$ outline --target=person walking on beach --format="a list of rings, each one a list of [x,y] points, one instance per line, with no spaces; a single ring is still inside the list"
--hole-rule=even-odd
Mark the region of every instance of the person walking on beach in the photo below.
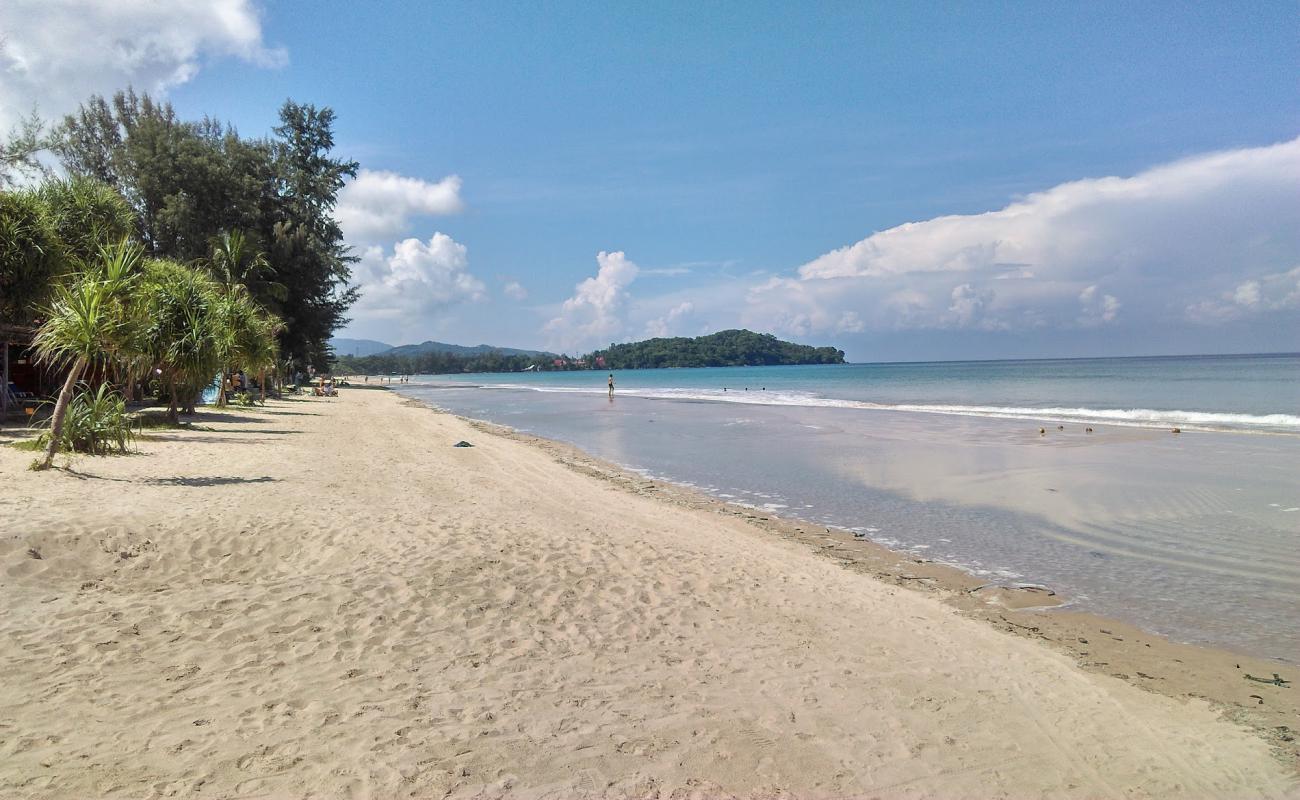
[[[610,398],[612,398],[614,393],[614,379],[612,373],[610,373],[607,381],[608,387],[608,393]]]

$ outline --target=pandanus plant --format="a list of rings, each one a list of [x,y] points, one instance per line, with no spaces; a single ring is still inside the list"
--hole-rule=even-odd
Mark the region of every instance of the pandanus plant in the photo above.
[[[123,349],[131,338],[134,318],[131,295],[138,280],[142,253],[138,246],[124,240],[113,245],[101,247],[98,258],[70,281],[55,287],[52,300],[45,310],[46,321],[39,328],[34,341],[37,361],[69,370],[56,402],[50,424],[50,435],[44,457],[33,466],[38,469],[49,469],[63,441],[63,429],[69,404],[78,381],[89,366]]]
[[[171,423],[177,423],[179,410],[192,408],[193,398],[221,367],[221,354],[217,339],[219,324],[212,308],[221,295],[208,276],[176,262],[155,259],[147,264],[143,297],[146,317],[141,338],[142,348],[149,356],[170,396],[167,418]]]
[[[211,255],[205,265],[219,286],[220,297],[214,302],[213,309],[217,327],[215,334],[221,362],[217,403],[223,407],[226,402],[225,386],[232,370],[239,368],[263,370],[263,363],[250,363],[264,355],[262,343],[258,341],[264,313],[257,299],[283,301],[287,295],[286,288],[269,277],[275,275],[264,253],[256,250],[251,240],[242,231],[234,230],[213,238]]]

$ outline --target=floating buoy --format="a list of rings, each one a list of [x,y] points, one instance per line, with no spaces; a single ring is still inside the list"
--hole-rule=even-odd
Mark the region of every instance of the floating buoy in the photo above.
[[[1043,427],[1039,429],[1040,436],[1045,435],[1046,431]]]

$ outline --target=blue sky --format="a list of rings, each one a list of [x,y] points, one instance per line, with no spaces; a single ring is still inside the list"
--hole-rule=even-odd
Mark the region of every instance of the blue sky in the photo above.
[[[836,344],[856,360],[977,358],[1300,349],[1300,55],[1296,3],[1210,4],[710,4],[506,4],[177,2],[164,9],[122,11],[108,3],[19,1],[0,13],[0,63],[25,79],[0,92],[0,122],[37,100],[48,117],[86,94],[126,82],[165,93],[183,114],[226,117],[248,136],[268,131],[284,97],[331,106],[338,112],[338,149],[370,171],[343,195],[339,214],[362,262],[356,272],[364,296],[345,335],[402,343],[427,339],[573,350],[654,334],[688,335],[742,325],[817,344]],[[151,32],[147,54],[98,63],[84,39],[115,29]],[[42,67],[33,51],[62,34],[81,43],[75,55]]]

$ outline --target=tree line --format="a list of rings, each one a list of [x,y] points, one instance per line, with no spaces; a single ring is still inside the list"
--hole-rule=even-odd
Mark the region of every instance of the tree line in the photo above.
[[[93,96],[45,135],[37,119],[28,120],[0,149],[0,187],[22,172],[52,181],[36,156],[43,151],[53,154],[72,183],[101,185],[120,196],[131,213],[129,234],[146,256],[194,265],[209,257],[214,239],[238,232],[248,253],[262,253],[262,263],[255,271],[239,277],[253,300],[282,321],[277,337],[283,355],[298,369],[327,369],[329,336],[344,323],[357,292],[349,287],[351,257],[333,213],[339,189],[359,169],[357,162],[334,158],[333,110],[286,100],[279,112],[279,123],[268,138],[248,138],[212,118],[190,121],[179,119],[171,105],[127,89],[109,98]],[[72,261],[42,257],[43,249],[17,253],[13,246],[0,265],[0,321],[23,322],[38,315],[42,293],[75,268]],[[32,226],[30,196],[40,189],[4,192],[3,197],[29,196],[6,204],[3,214],[23,217],[7,224]],[[26,295],[28,302],[17,308],[16,294]],[[70,236],[93,235],[85,228]]]
[[[591,364],[601,363],[605,369],[630,369],[814,364],[844,364],[844,352],[832,347],[816,347],[779,340],[773,334],[761,334],[742,329],[733,329],[693,338],[680,337],[651,339],[632,343],[612,344],[608,348],[593,352],[587,358]]]
[[[497,352],[466,356],[440,352],[430,352],[411,355],[383,353],[364,357],[343,356],[337,359],[336,370],[349,374],[452,374],[456,373],[542,371],[594,369],[629,369],[810,364],[844,364],[844,352],[831,347],[815,347],[783,341],[770,334],[760,334],[746,330],[727,330],[695,338],[658,338],[610,346],[578,357],[563,355],[509,355]]]
[[[36,466],[48,467],[64,441],[63,426],[70,404],[111,387],[128,399],[139,388],[167,400],[169,421],[192,407],[200,392],[220,374],[218,404],[225,404],[225,376],[236,370],[259,376],[264,399],[268,371],[328,367],[328,339],[356,295],[348,288],[350,256],[332,214],[339,189],[358,164],[332,158],[334,112],[286,101],[272,138],[246,139],[211,118],[196,122],[179,121],[171,107],[127,90],[108,100],[95,96],[46,135],[36,119],[28,122],[0,149],[0,254],[0,322],[36,330],[33,342],[38,362],[67,370],[51,416],[45,459]],[[56,179],[36,157],[41,150],[55,154],[68,177]],[[16,174],[26,172],[39,178],[34,186],[14,188]]]

